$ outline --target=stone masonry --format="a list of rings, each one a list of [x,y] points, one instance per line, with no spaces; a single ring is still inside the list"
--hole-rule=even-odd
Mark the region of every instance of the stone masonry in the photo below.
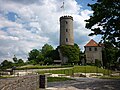
[[[12,78],[4,79],[0,79],[0,90],[37,90],[39,87],[39,75],[32,75],[30,76],[25,76]]]
[[[73,17],[71,16],[64,16],[60,17],[60,45],[74,45],[74,41],[73,28]]]

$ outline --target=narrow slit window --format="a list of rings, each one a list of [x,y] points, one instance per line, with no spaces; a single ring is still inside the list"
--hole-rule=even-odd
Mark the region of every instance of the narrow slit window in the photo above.
[[[66,42],[68,42],[68,38],[66,38]]]
[[[68,32],[68,29],[66,29],[66,32]]]

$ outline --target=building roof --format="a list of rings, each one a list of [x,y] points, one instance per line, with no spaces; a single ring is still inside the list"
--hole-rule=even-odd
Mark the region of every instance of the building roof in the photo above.
[[[95,42],[92,38],[85,46],[85,47],[90,46],[99,46],[97,42]]]

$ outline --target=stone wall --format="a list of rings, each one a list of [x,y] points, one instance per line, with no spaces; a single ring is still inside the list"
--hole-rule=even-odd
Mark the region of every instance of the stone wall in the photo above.
[[[37,90],[39,87],[39,75],[31,75],[29,76],[25,76],[12,78],[2,79],[0,79],[0,90]]]
[[[93,46],[89,47],[91,46],[85,48],[86,61],[87,59],[86,63],[95,63],[96,58],[97,59],[101,61],[102,64],[102,47],[97,46],[97,47],[91,47]],[[88,49],[91,48],[91,51]],[[95,52],[95,48],[97,49]]]

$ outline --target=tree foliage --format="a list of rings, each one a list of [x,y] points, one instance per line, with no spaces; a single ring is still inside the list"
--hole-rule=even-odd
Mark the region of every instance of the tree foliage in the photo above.
[[[17,63],[18,61],[16,56],[14,55],[13,59],[14,63]]]
[[[18,59],[17,66],[23,66],[24,65],[24,61],[22,59]]]
[[[13,67],[13,63],[11,61],[5,60],[1,63],[1,68],[3,69],[12,68]]]
[[[88,4],[88,6],[90,6],[93,11],[93,15],[89,17],[91,18],[87,20],[84,21],[88,22],[86,24],[86,28],[91,29],[91,31],[93,31],[90,35],[89,33],[90,37],[92,35],[102,35],[102,39],[105,41],[109,41],[110,42],[114,45],[115,45],[120,48],[120,4],[119,0],[96,0],[98,1],[94,4]],[[97,24],[97,28],[96,26]]]
[[[53,55],[53,54],[55,51],[51,45],[47,44],[45,44],[42,48],[41,50],[34,49],[29,52],[29,58],[28,56],[29,63],[34,64],[52,64],[53,62],[54,57],[55,58]]]
[[[77,44],[73,45],[75,46],[68,45],[64,45],[60,46],[60,49],[63,55],[67,57],[68,57],[68,63],[72,64],[75,63],[75,64],[79,62],[79,58],[80,50]]]
[[[54,50],[52,46],[48,44],[45,44],[42,48],[41,52],[45,57],[49,56],[50,52],[53,50]]]
[[[111,66],[115,66],[115,65],[117,61],[118,56],[119,58],[119,54],[120,50],[112,45],[110,42],[105,42],[104,46],[105,44],[105,47],[102,52],[103,53],[102,57],[103,55],[103,66],[109,68]]]
[[[30,51],[29,54],[28,60],[30,61],[31,60],[36,60],[38,55],[39,55],[39,50],[35,49],[34,49]]]

